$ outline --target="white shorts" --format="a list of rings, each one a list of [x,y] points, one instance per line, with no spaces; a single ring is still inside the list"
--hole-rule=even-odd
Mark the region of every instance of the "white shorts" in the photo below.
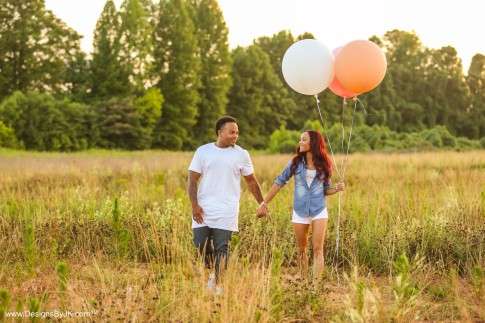
[[[321,213],[313,217],[300,217],[293,209],[292,219],[292,223],[306,224],[310,224],[313,221],[319,219],[328,219],[328,213],[327,208],[324,208]]]

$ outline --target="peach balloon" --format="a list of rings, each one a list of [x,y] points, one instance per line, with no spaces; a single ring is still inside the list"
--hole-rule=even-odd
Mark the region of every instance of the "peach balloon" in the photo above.
[[[342,97],[346,99],[355,97],[358,94],[344,88],[339,81],[335,75],[332,82],[329,86],[329,89],[336,95]],[[342,48],[343,47],[337,47],[339,48],[335,48],[332,52],[335,58],[337,57]]]
[[[367,40],[357,40],[349,43],[342,48],[335,60],[335,73],[336,77],[343,87],[348,90],[357,94],[364,93],[370,91],[379,85],[385,76],[387,66],[387,62],[384,52],[375,44]]]

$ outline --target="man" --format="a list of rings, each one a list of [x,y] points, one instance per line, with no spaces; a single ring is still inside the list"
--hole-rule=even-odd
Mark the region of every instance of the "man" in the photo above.
[[[235,119],[229,116],[225,116],[217,120],[215,128],[218,141],[200,146],[196,151],[189,167],[188,192],[192,205],[192,216],[193,240],[201,255],[204,256],[206,267],[210,268],[214,262],[215,268],[215,274],[209,274],[208,288],[219,294],[223,291],[219,285],[221,269],[226,268],[229,254],[229,242],[231,238],[232,232],[238,231],[238,220],[240,193],[240,177],[243,176],[251,193],[259,204],[263,202],[260,186],[254,174],[253,166],[248,152],[236,144],[239,133],[238,126]],[[258,213],[258,217],[266,216],[268,211],[265,205]],[[225,263],[221,268],[221,261]]]

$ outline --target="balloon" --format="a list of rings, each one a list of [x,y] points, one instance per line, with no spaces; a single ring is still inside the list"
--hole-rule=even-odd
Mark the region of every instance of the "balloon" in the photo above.
[[[357,40],[349,43],[342,48],[335,60],[335,74],[338,80],[344,88],[355,93],[360,94],[371,90],[378,86],[385,76],[387,65],[386,57],[380,48],[372,42],[365,40]]]
[[[329,89],[335,94],[346,99],[351,98],[357,96],[357,93],[355,93],[344,88],[339,81],[335,75],[332,82],[329,86]],[[337,47],[339,48],[335,48],[332,52],[335,58],[337,57],[342,47]]]
[[[309,95],[315,95],[321,92],[328,87],[334,76],[334,61],[333,56],[329,50],[324,44],[317,40],[311,39],[304,39],[292,44],[287,50],[284,55],[282,63],[282,70],[284,78],[290,87],[294,90],[302,94]]]

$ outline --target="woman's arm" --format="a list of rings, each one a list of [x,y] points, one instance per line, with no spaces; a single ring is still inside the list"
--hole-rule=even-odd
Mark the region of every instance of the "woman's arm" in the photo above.
[[[266,195],[264,199],[263,203],[269,204],[272,199],[274,198],[281,188],[281,186],[275,183],[274,183],[271,188],[270,190]]]
[[[264,210],[272,199],[274,198],[281,188],[283,186],[277,185],[279,184],[274,183],[269,191],[264,198],[257,211],[257,213],[258,215],[263,213]]]
[[[267,204],[271,201],[281,188],[282,187],[286,184],[292,175],[291,172],[291,166],[292,162],[290,160],[287,165],[281,174],[277,177],[276,178],[270,190],[266,195],[259,207],[257,211],[258,216],[264,214],[265,209],[267,212]]]
[[[335,194],[341,191],[344,191],[345,187],[345,185],[343,182],[339,182],[341,183],[338,183],[334,186],[332,186],[326,189],[325,192],[325,196],[327,196]]]

